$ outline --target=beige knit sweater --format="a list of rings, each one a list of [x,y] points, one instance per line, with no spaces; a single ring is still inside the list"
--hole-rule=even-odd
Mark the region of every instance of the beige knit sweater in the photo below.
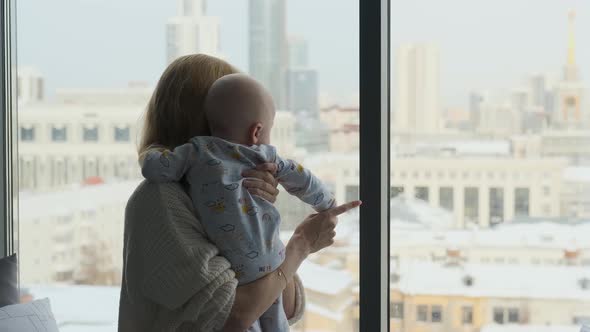
[[[195,216],[190,198],[178,183],[160,184],[150,183],[143,181],[128,201],[125,216],[124,245],[124,264],[119,313],[119,331],[128,332],[143,331],[192,331],[207,332],[221,329],[231,310],[233,304],[237,282],[227,260],[218,254],[218,250],[207,238],[201,225]],[[299,320],[304,310],[305,300],[301,281],[296,276],[296,315],[290,322],[292,324]]]

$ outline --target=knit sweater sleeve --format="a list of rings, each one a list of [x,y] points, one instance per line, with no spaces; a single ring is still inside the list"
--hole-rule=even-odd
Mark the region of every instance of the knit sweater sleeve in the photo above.
[[[153,331],[175,331],[190,327],[191,330],[209,331],[221,328],[229,315],[234,299],[237,282],[227,260],[218,255],[218,250],[205,236],[201,225],[195,216],[190,198],[178,183],[157,184],[144,182],[129,201],[126,212],[126,264],[124,274],[129,292],[139,299],[145,298],[159,307],[153,326]]]
[[[160,184],[143,182],[129,202],[126,210],[124,286],[126,290],[125,295],[132,297],[131,302],[143,301],[147,300],[157,308],[151,325],[153,331],[216,331],[222,328],[230,313],[234,300],[237,281],[228,261],[219,254],[217,247],[208,240],[200,222],[196,219],[191,201],[179,183],[170,183]],[[297,311],[292,323],[301,317],[305,303],[302,284],[297,283]]]

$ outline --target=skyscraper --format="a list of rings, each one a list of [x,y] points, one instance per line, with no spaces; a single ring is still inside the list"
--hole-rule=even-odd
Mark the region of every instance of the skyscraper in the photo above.
[[[287,72],[287,90],[288,100],[287,109],[294,112],[305,111],[317,118],[319,109],[318,95],[318,74],[316,70],[308,68],[290,68]]]
[[[474,91],[469,94],[469,117],[471,125],[471,128],[476,129],[480,126],[480,121],[481,123],[483,105],[487,102],[489,102],[489,94],[486,92]]]
[[[395,82],[393,86],[395,99],[394,130],[399,132],[436,133],[440,128],[440,86],[439,51],[436,46],[427,44],[407,44],[399,47],[396,54],[395,65]]]
[[[309,59],[308,48],[308,44],[307,40],[302,37],[296,36],[290,36],[288,41],[289,55],[289,68],[303,67],[307,67],[309,64],[308,57]]]
[[[288,57],[286,31],[286,5],[285,0],[249,0],[249,73],[256,79],[269,89],[273,97],[278,108],[285,108],[287,99],[286,94],[286,81],[285,79],[288,62]]]
[[[184,55],[196,53],[203,53],[216,56],[219,56],[219,23],[217,17],[206,16],[206,0],[178,0],[178,14],[168,20],[166,27],[167,53],[167,63],[171,62],[177,58]]]

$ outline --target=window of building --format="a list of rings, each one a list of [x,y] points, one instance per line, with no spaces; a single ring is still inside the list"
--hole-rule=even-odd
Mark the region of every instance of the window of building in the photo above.
[[[511,323],[518,323],[519,321],[519,309],[517,308],[509,308],[508,311],[508,322]]]
[[[443,187],[439,188],[439,206],[449,211],[453,211],[454,209],[454,191],[452,187]]]
[[[55,126],[51,128],[51,137],[53,142],[65,142],[67,139],[67,129],[65,126],[59,127]]]
[[[543,195],[547,197],[550,196],[551,192],[551,188],[548,186],[543,186]]]
[[[114,138],[115,142],[129,142],[130,140],[130,128],[129,126],[125,126],[121,127],[117,126],[114,129]]]
[[[493,321],[498,324],[504,324],[504,309],[502,308],[494,308],[493,311]]]
[[[403,314],[403,309],[404,307],[403,302],[392,302],[390,306],[390,317],[396,319],[403,319],[404,315]]]
[[[415,187],[415,198],[420,200],[428,202],[429,200],[429,188],[427,187]]]
[[[98,141],[98,128],[97,126],[89,127],[84,126],[83,129],[83,141],[86,142],[94,142]]]
[[[417,307],[417,311],[416,320],[419,322],[427,322],[428,320],[428,306],[426,305],[418,305]]]
[[[437,323],[442,322],[443,319],[442,314],[442,306],[438,305],[433,305],[431,309],[431,320],[433,323]]]
[[[464,189],[464,214],[466,221],[477,222],[479,215],[479,189],[475,187],[468,187]]]
[[[491,225],[502,223],[504,219],[504,192],[503,188],[490,188],[489,193],[489,209],[490,213],[489,217],[489,221]]]
[[[473,307],[471,306],[463,306],[461,309],[462,320],[462,324],[465,325],[469,325],[473,323]]]
[[[30,142],[35,140],[35,128],[32,126],[26,127],[28,126],[21,126],[20,131],[20,140],[23,142]]]
[[[394,198],[404,193],[404,187],[400,186],[392,186],[390,189],[390,198]]]
[[[515,216],[529,216],[530,210],[529,212],[530,206],[529,208],[530,201],[529,203],[530,197],[530,192],[529,188],[515,188]]]

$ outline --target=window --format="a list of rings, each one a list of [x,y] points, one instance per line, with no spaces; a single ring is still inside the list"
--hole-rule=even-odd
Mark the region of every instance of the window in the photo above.
[[[453,211],[454,209],[454,192],[452,187],[441,187],[439,190],[439,203],[441,207],[449,211]]]
[[[472,187],[467,187],[464,191],[464,213],[466,221],[477,223],[479,215],[479,192],[478,188]]]
[[[392,302],[390,305],[390,317],[396,319],[402,319],[404,318],[404,314],[403,312],[404,306],[402,302]]]
[[[20,133],[20,140],[23,142],[30,142],[35,140],[35,128],[32,126],[27,127],[25,126],[21,126]]]
[[[544,186],[543,189],[543,194],[546,198],[547,197],[551,195],[551,188],[548,186]]]
[[[65,126],[59,127],[55,127],[55,126],[51,128],[51,137],[53,142],[65,142],[67,139],[67,129]]]
[[[97,142],[98,140],[98,128],[97,126],[91,127],[85,127],[87,126],[83,127],[83,141],[86,142]]]
[[[503,188],[490,188],[489,194],[490,200],[489,204],[490,204],[489,208],[490,212],[489,221],[491,225],[502,223],[504,219],[504,192]]]
[[[511,323],[518,323],[519,321],[519,310],[516,308],[512,308],[508,309],[508,322]]]
[[[70,295],[80,299],[92,299],[92,289],[114,301],[121,286],[124,212],[126,202],[143,178],[137,160],[137,150],[142,134],[145,111],[164,68],[180,56],[199,53],[220,57],[257,80],[269,90],[277,109],[272,132],[272,142],[280,155],[297,160],[333,190],[338,203],[358,198],[369,185],[360,181],[359,176],[366,176],[368,153],[361,155],[360,140],[365,125],[361,121],[361,101],[380,98],[361,98],[360,78],[367,70],[360,70],[360,55],[368,51],[359,45],[360,0],[345,0],[328,3],[275,0],[198,0],[156,1],[137,12],[138,0],[117,1],[117,18],[112,18],[113,7],[104,2],[70,1],[48,4],[41,0],[24,0],[18,12],[20,44],[18,55],[20,94],[17,127],[12,131],[23,143],[16,156],[23,172],[20,177],[19,259],[21,284],[30,289],[35,298],[51,297],[52,305],[58,306]],[[341,252],[319,252],[297,271],[305,276],[308,290],[316,289],[328,275],[337,280],[308,298],[307,318],[292,330],[371,331],[375,329],[358,326],[363,297],[354,292],[360,288],[363,294],[371,293],[369,286],[359,284],[360,275],[376,268],[360,267],[358,247],[363,234],[370,234],[359,221],[364,211],[342,217],[341,233],[338,239],[347,249]],[[313,209],[293,196],[282,193],[275,205],[282,215],[281,232],[290,233]],[[76,317],[76,322],[65,321],[75,307],[53,307],[60,315],[57,323],[77,331],[99,320],[106,326],[115,326],[117,316],[100,317],[89,311]],[[380,206],[388,188],[379,188],[378,198],[367,200],[366,205]],[[372,162],[370,170],[381,177],[386,166]],[[163,36],[160,41],[132,31],[152,31]],[[381,209],[377,207],[373,225],[386,226],[385,219],[380,223]],[[51,56],[36,51],[41,45],[51,45]],[[65,31],[77,43],[69,43],[59,37]],[[402,317],[404,308],[401,301],[394,311]],[[112,17],[108,25],[100,24],[103,17]],[[149,55],[138,60],[135,51]],[[67,222],[60,221],[64,214],[72,218]],[[371,143],[376,155],[383,152]],[[35,70],[23,71],[22,63]],[[133,34],[133,50],[127,46]],[[125,18],[133,17],[133,28]],[[408,169],[406,174],[411,177],[415,169]],[[40,9],[45,19],[37,19]],[[378,132],[372,124],[369,132]],[[379,293],[387,293],[380,285]],[[81,63],[80,50],[84,50]]]
[[[438,323],[442,322],[442,306],[437,305],[433,305],[431,311],[431,321],[434,323]]]
[[[428,202],[429,200],[429,188],[427,187],[416,187],[415,190],[415,195],[416,199],[417,199]]]
[[[493,319],[495,323],[500,324],[504,324],[504,309],[502,308],[494,308],[493,311]]]
[[[529,189],[527,188],[516,188],[515,191],[515,215],[518,216],[529,216]]]
[[[404,193],[404,188],[400,186],[394,186],[390,188],[390,198],[394,198]]]
[[[473,324],[473,307],[469,306],[463,306],[461,309],[461,313],[462,317],[461,320],[463,325],[469,325]]]
[[[418,305],[417,307],[417,311],[416,320],[419,322],[427,322],[428,320],[428,306],[426,305]]]

